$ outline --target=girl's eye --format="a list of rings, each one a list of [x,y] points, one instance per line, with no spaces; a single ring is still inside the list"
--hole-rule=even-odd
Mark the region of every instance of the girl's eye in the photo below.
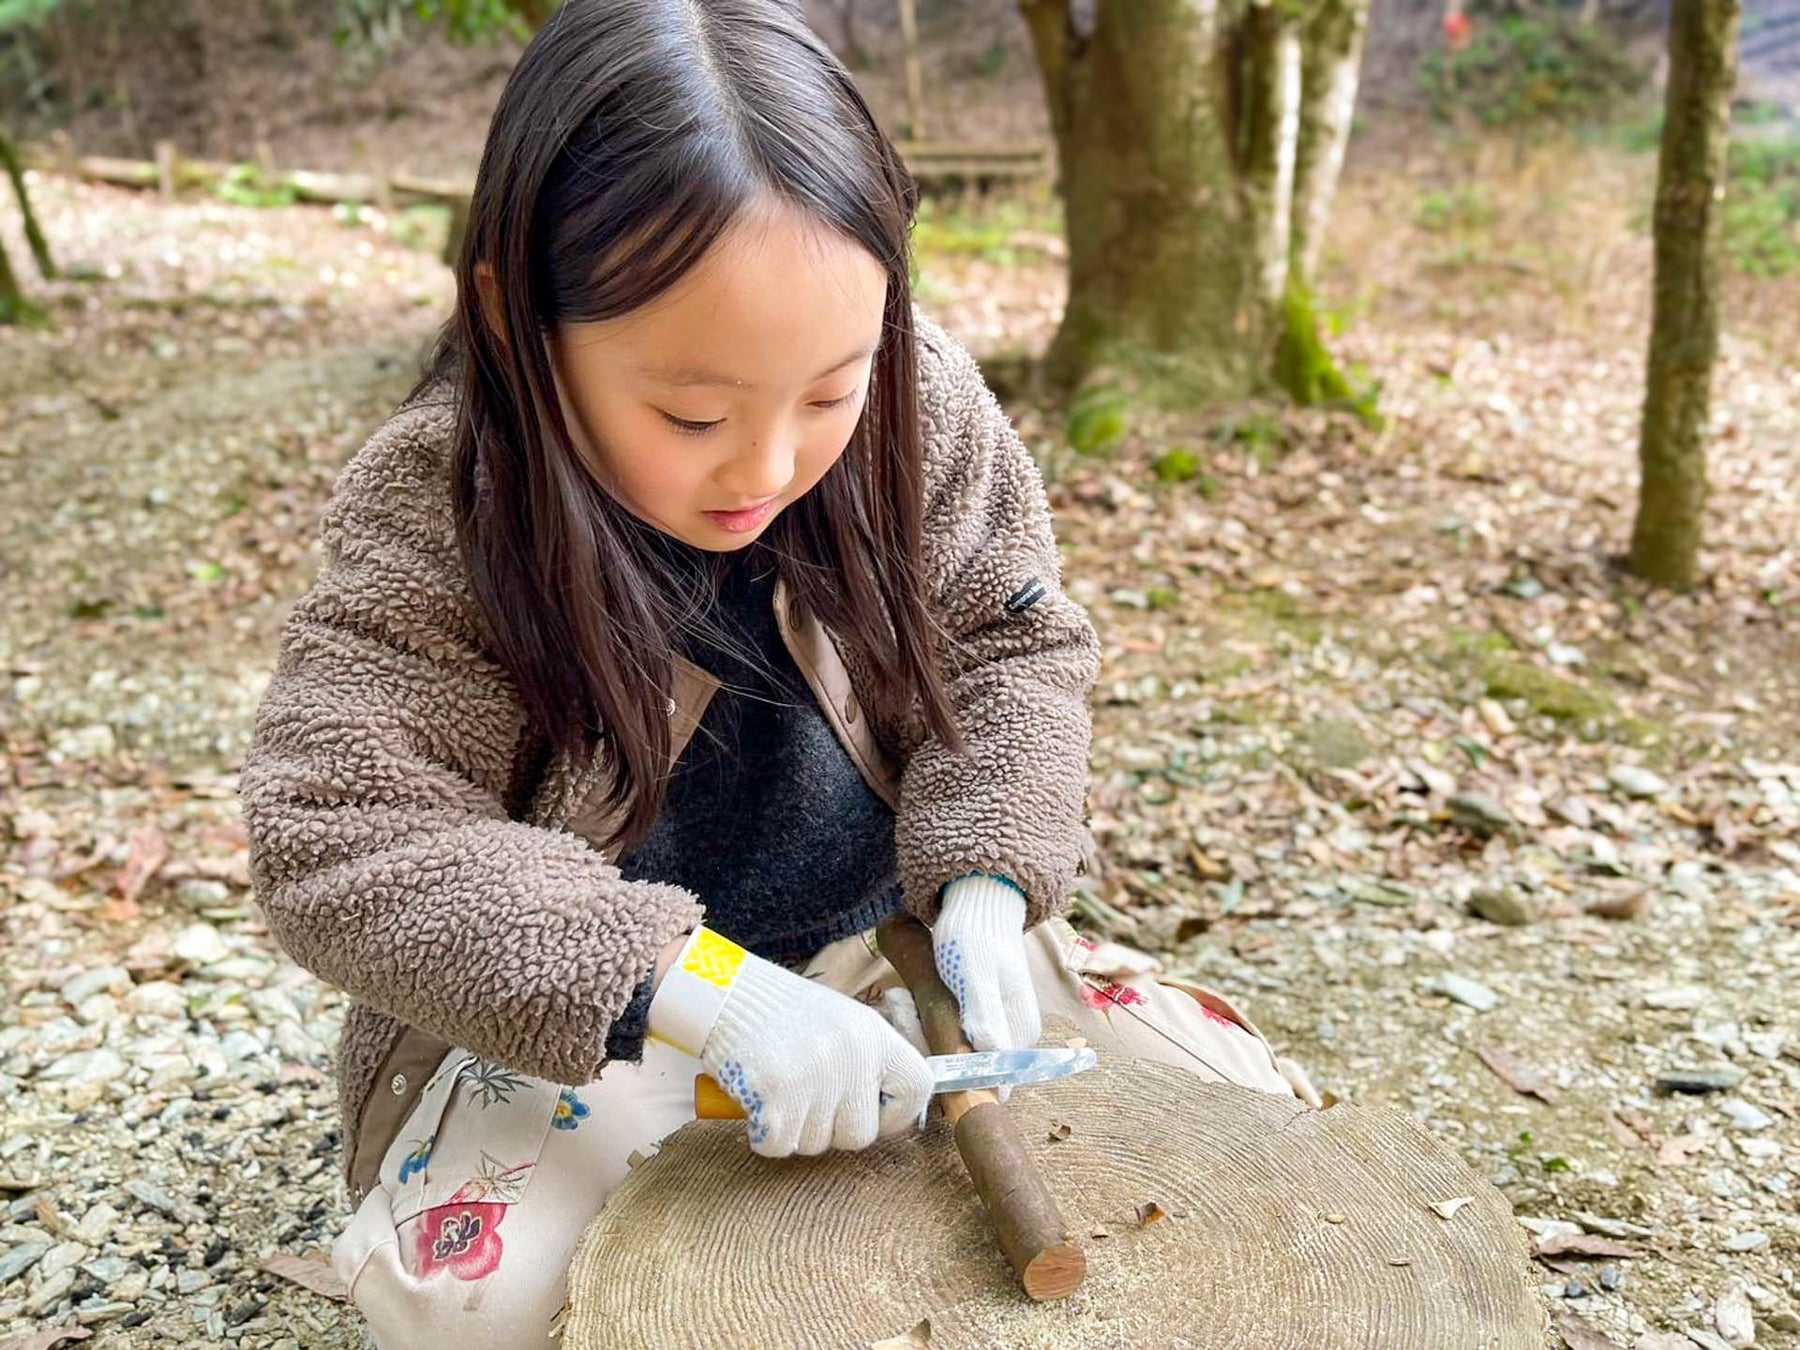
[[[853,389],[841,397],[834,399],[814,402],[811,406],[823,410],[828,410],[838,408],[846,405],[853,401],[860,393],[860,389]]]
[[[683,434],[699,436],[705,434],[721,423],[723,419],[712,421],[695,421],[684,419],[658,409],[660,415],[675,429]]]

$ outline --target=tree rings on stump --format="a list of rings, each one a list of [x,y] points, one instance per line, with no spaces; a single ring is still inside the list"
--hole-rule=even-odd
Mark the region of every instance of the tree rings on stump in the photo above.
[[[1196,1350],[1541,1350],[1548,1334],[1522,1235],[1503,1196],[1408,1116],[1349,1104],[1317,1113],[1290,1099],[1199,1079],[1177,1067],[1113,1059],[1082,1075],[1015,1091],[1008,1105],[1087,1259],[1087,1279],[1067,1300],[1032,1303],[1004,1259],[943,1121],[859,1152],[769,1161],[750,1152],[741,1125],[706,1120],[684,1127],[632,1173],[586,1230],[570,1268],[565,1350],[662,1350],[674,1346],[861,1350],[930,1322],[929,1350],[1186,1346]]]

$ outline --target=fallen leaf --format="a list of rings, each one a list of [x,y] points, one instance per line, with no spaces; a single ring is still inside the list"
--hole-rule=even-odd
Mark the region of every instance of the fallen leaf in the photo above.
[[[1641,889],[1624,895],[1606,897],[1592,901],[1586,907],[1586,912],[1592,916],[1615,921],[1625,921],[1642,917],[1648,906],[1648,889]]]
[[[1060,1122],[1052,1125],[1047,1137],[1050,1142],[1062,1142],[1070,1138],[1072,1134],[1072,1127],[1066,1123]]]
[[[144,887],[169,858],[169,851],[167,842],[161,831],[152,823],[140,829],[132,836],[129,855],[114,884],[114,891],[127,906],[135,907],[136,902]]]
[[[1347,1221],[1347,1217],[1344,1213],[1334,1211],[1325,1213],[1323,1216],[1324,1221],[1331,1224],[1338,1225],[1343,1224]]]
[[[1090,1237],[1098,1239],[1108,1238],[1112,1235],[1110,1230],[1103,1225],[1096,1224],[1090,1229]]]
[[[1168,1216],[1166,1212],[1156,1201],[1149,1201],[1137,1206],[1136,1213],[1137,1224],[1141,1229],[1161,1221]]]
[[[1453,1219],[1460,1209],[1473,1202],[1473,1197],[1464,1196],[1432,1203],[1430,1207],[1435,1214],[1447,1221]]]
[[[347,1300],[347,1290],[342,1280],[328,1263],[315,1257],[305,1257],[289,1253],[276,1253],[262,1259],[259,1264],[262,1269],[297,1284],[323,1296],[341,1302]]]
[[[1555,1104],[1560,1094],[1538,1073],[1520,1064],[1503,1051],[1482,1047],[1477,1050],[1478,1057],[1507,1085],[1520,1094],[1535,1097],[1548,1104]]]
[[[88,1328],[72,1326],[30,1333],[0,1342],[0,1350],[52,1350],[65,1342],[86,1340],[92,1333]]]
[[[868,1350],[916,1350],[929,1346],[931,1338],[931,1324],[927,1317],[905,1334],[869,1344]]]
[[[1658,1148],[1657,1159],[1659,1166],[1671,1167],[1685,1165],[1690,1159],[1690,1155],[1699,1152],[1705,1145],[1705,1140],[1700,1135],[1687,1134],[1666,1138]]]
[[[1627,1243],[1589,1233],[1555,1233],[1538,1239],[1534,1246],[1534,1256],[1541,1257],[1570,1256],[1603,1259],[1631,1259],[1640,1256],[1640,1249]]]
[[[1574,1312],[1563,1309],[1555,1313],[1555,1326],[1567,1350],[1624,1350],[1619,1344],[1601,1332],[1591,1323]]]

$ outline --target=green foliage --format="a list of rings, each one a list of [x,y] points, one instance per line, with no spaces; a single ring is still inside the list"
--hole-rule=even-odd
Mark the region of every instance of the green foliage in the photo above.
[[[1097,383],[1078,394],[1071,409],[1067,430],[1069,442],[1076,453],[1086,456],[1099,455],[1111,449],[1124,439],[1129,430],[1129,414],[1124,396],[1115,386]]]
[[[1266,411],[1253,409],[1239,413],[1235,413],[1221,423],[1214,435],[1214,442],[1220,449],[1240,444],[1260,463],[1266,467],[1273,464],[1285,449],[1287,442],[1286,431],[1279,418]]]
[[[255,164],[240,163],[231,166],[215,186],[214,192],[217,197],[234,205],[256,208],[267,208],[293,205],[298,200],[296,190],[287,183],[265,183],[262,174]]]
[[[16,29],[35,27],[57,9],[62,0],[0,0],[0,35]]]
[[[1278,384],[1295,402],[1303,406],[1337,406],[1351,411],[1373,428],[1383,424],[1378,410],[1379,382],[1370,381],[1355,385],[1340,371],[1321,341],[1309,296],[1304,287],[1291,278],[1284,298],[1283,331],[1276,355],[1275,376]]]
[[[491,45],[507,34],[523,41],[530,37],[534,28],[527,16],[528,7],[513,0],[339,0],[337,24],[333,37],[338,46],[363,46],[388,54],[398,46],[408,19],[428,26],[437,24],[453,44],[470,45],[481,41]]]
[[[1178,483],[1191,481],[1200,474],[1202,466],[1200,456],[1192,449],[1179,448],[1168,451],[1154,461],[1154,472],[1159,480],[1166,483]]]
[[[1730,147],[1727,190],[1724,205],[1724,248],[1734,267],[1751,275],[1773,278],[1800,271],[1800,138],[1735,140]]]
[[[1474,16],[1474,37],[1462,51],[1432,51],[1422,63],[1421,80],[1434,116],[1447,121],[1469,115],[1488,127],[1514,127],[1546,122],[1576,122],[1601,118],[1646,87],[1649,72],[1627,54],[1614,35],[1597,25],[1582,24],[1576,17],[1551,12],[1543,15]]]
[[[1060,231],[1053,204],[1019,197],[1004,197],[969,209],[954,200],[926,197],[920,202],[912,234],[915,257],[928,264],[931,258],[975,258],[1005,266],[1036,263],[1045,252],[1036,236],[1050,237]]]
[[[1436,233],[1454,233],[1466,230],[1484,228],[1492,224],[1494,214],[1486,187],[1479,183],[1462,185],[1447,191],[1430,191],[1422,198],[1415,221],[1419,228]]]

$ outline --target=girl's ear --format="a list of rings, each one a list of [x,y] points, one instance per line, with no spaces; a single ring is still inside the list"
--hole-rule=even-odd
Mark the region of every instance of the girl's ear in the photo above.
[[[474,274],[480,308],[486,323],[496,343],[504,350],[509,349],[498,283],[491,264],[486,261],[477,261],[474,265]]]

